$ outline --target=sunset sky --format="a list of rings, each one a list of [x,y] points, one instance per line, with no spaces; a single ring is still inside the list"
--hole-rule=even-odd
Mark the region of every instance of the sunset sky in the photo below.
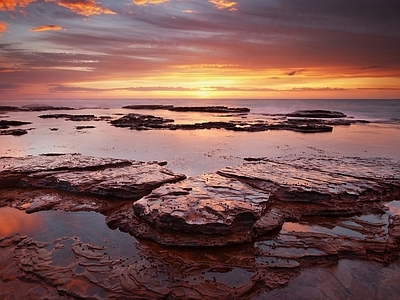
[[[179,0],[0,0],[0,100],[26,99],[161,98],[382,98],[400,99],[400,0],[394,0]]]

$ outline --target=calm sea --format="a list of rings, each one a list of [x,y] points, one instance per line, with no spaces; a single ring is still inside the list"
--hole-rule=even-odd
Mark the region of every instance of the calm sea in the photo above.
[[[66,106],[78,108],[120,108],[125,105],[144,104],[168,104],[178,106],[201,106],[222,105],[232,107],[247,107],[251,109],[251,113],[256,114],[272,114],[287,113],[299,110],[310,110],[317,109],[341,111],[350,117],[358,119],[389,121],[400,121],[400,100],[361,100],[283,100],[235,99],[156,99],[112,100],[108,99],[98,100],[85,100],[75,99],[73,100],[63,100],[8,101],[0,100],[0,105],[9,105],[20,106],[34,104],[44,104],[56,106]]]

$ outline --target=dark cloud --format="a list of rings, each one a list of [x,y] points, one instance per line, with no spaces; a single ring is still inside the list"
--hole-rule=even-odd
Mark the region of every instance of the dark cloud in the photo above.
[[[15,90],[20,88],[20,85],[16,84],[12,84],[8,83],[4,84],[5,83],[0,83],[0,90]]]

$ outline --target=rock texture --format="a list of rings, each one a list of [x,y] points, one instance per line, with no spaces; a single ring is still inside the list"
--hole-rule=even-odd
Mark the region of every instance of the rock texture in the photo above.
[[[32,156],[24,158],[0,158],[0,163],[3,167],[0,173],[1,182],[0,187],[16,186],[42,188],[49,188],[77,193],[90,194],[98,195],[104,197],[110,197],[138,199],[147,194],[153,189],[165,183],[180,181],[186,177],[184,175],[176,174],[161,166],[155,162],[147,163],[125,160],[116,159],[98,158],[73,154],[55,155]]]
[[[187,178],[169,171],[155,162],[146,163],[120,159],[110,159],[68,154],[0,159],[0,206],[8,205],[32,213],[45,210],[94,211],[103,213],[110,228],[118,228],[138,238],[121,247],[109,246],[101,236],[96,243],[89,243],[76,236],[61,237],[54,241],[40,242],[28,236],[14,235],[0,238],[0,297],[13,290],[19,298],[38,299],[77,299],[121,299],[134,297],[140,299],[251,299],[261,292],[283,287],[308,267],[334,265],[343,259],[371,260],[384,265],[391,265],[398,258],[400,251],[400,163],[389,159],[348,157],[309,157],[247,158],[245,164],[224,168],[216,173]]]
[[[182,182],[163,186],[142,199],[134,203],[133,208],[135,214],[139,219],[144,221],[141,226],[132,226],[130,232],[135,236],[153,239],[158,242],[163,244],[189,246],[210,246],[225,245],[250,241],[253,236],[253,227],[263,213],[265,205],[268,201],[268,194],[261,193],[240,182],[214,174],[207,174],[191,178],[189,178]]]

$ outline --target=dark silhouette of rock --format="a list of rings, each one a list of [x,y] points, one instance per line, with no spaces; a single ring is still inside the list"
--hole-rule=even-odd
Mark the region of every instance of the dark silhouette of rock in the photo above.
[[[110,121],[110,124],[116,127],[122,127],[129,128],[133,130],[152,130],[156,129],[173,130],[192,130],[215,129],[222,129],[234,131],[238,131],[255,132],[273,130],[288,130],[306,133],[331,132],[334,128],[321,123],[317,124],[313,122],[308,122],[308,120],[301,120],[276,123],[270,123],[263,121],[258,121],[249,123],[247,122],[219,122],[213,121],[200,123],[186,124],[173,124],[174,120],[150,115],[132,114],[128,114],[118,119]]]
[[[14,127],[15,126],[20,126],[24,125],[33,124],[30,122],[18,121],[4,120],[0,120],[0,129],[6,129],[10,128],[10,126]]]
[[[172,105],[127,105],[122,107],[126,109],[145,110],[165,110],[183,112],[195,112],[216,113],[246,113],[251,111],[247,108],[232,108],[224,106],[208,106],[176,107]]]
[[[62,114],[48,114],[44,115],[40,115],[39,118],[47,119],[49,118],[53,118],[57,119],[61,118],[70,121],[99,121],[103,119],[99,118],[98,118],[94,115],[80,115]]]
[[[78,130],[89,129],[93,129],[97,127],[90,125],[87,126],[75,126],[75,129]]]
[[[133,114],[129,114],[117,119],[112,121],[109,123],[116,127],[127,127],[131,129],[140,130],[158,129],[165,128],[164,125],[168,123],[174,122],[174,120],[169,119],[165,119],[161,117],[157,117],[150,115]]]
[[[19,136],[24,135],[28,133],[28,130],[26,129],[8,129],[6,130],[0,130],[0,135],[8,135]]]
[[[285,115],[289,117],[309,118],[343,118],[347,117],[346,115],[341,112],[336,111],[320,110],[299,110]]]
[[[173,107],[169,109],[170,111],[189,112],[198,112],[217,113],[245,113],[250,112],[250,109],[242,107],[240,108],[232,108],[224,106],[201,106],[197,107]]]
[[[122,108],[126,109],[143,110],[168,110],[174,107],[172,106],[174,105],[129,105],[127,106],[123,106]]]

